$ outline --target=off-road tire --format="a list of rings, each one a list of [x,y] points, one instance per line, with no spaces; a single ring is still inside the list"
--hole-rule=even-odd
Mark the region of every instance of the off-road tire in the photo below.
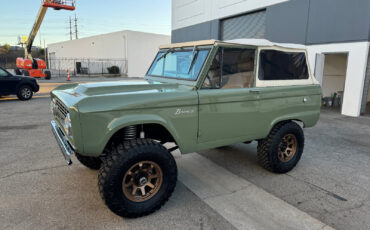
[[[102,162],[100,158],[89,157],[80,155],[79,153],[75,153],[76,157],[81,164],[92,170],[99,170],[101,166]]]
[[[23,101],[30,100],[32,98],[33,94],[33,90],[31,86],[27,85],[22,85],[24,86],[19,87],[17,95],[18,98]]]
[[[261,166],[270,171],[277,173],[284,173],[288,172],[294,168],[300,159],[303,152],[304,146],[304,134],[302,129],[297,123],[293,122],[283,122],[274,126],[267,138],[258,141],[257,154],[257,158]],[[284,162],[279,159],[278,155],[278,151],[279,145],[283,137],[289,134],[291,134],[295,136],[297,143],[296,152],[292,158],[288,162]]]
[[[159,143],[156,142],[150,139],[135,139],[116,144],[113,144],[107,152],[110,152],[104,157],[102,166],[99,172],[98,181],[100,194],[105,203],[112,212],[122,217],[134,218],[147,215],[157,210],[168,200],[175,188],[177,179],[177,168],[175,160],[169,151]],[[124,177],[131,167],[142,161],[150,161],[156,163],[160,168],[162,172],[162,182],[156,194],[149,199],[141,202],[135,202],[126,197],[124,194],[122,186]]]
[[[50,80],[51,78],[51,72],[50,71],[46,71],[44,72],[46,76],[45,78],[46,80]]]

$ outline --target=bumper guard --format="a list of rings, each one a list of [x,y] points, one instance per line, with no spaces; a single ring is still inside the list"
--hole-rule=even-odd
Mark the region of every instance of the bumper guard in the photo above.
[[[52,131],[61,150],[62,154],[64,157],[67,163],[67,165],[71,165],[72,163],[71,159],[71,155],[74,154],[74,151],[72,146],[67,139],[66,136],[60,127],[55,120],[51,121],[51,125]]]

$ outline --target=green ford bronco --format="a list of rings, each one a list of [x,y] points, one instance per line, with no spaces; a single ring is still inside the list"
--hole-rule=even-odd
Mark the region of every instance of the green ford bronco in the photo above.
[[[257,156],[260,163],[266,169],[276,173],[284,173],[294,168],[301,157],[304,146],[304,135],[301,127],[312,127],[317,123],[320,114],[321,96],[321,88],[310,70],[305,49],[299,45],[274,44],[265,40],[244,39],[225,42],[212,40],[174,44],[161,47],[144,79],[139,81],[121,81],[62,85],[51,92],[51,109],[55,119],[51,122],[52,130],[68,164],[72,164],[70,155],[75,154],[78,160],[90,169],[99,170],[98,183],[101,196],[110,210],[122,217],[137,217],[149,214],[160,208],[169,198],[175,187],[177,179],[177,165],[171,153],[178,148],[183,154],[210,148],[215,148],[241,142],[258,141]],[[168,148],[164,147],[164,143],[174,143],[176,147]]]

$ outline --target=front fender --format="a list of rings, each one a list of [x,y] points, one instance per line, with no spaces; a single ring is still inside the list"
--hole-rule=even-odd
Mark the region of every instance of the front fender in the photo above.
[[[82,125],[84,144],[84,150],[82,154],[88,156],[93,156],[97,157],[102,153],[105,147],[108,143],[112,136],[120,130],[128,126],[134,125],[145,124],[157,124],[162,126],[167,129],[177,143],[181,150],[183,144],[182,144],[179,137],[179,134],[171,123],[167,122],[165,119],[158,115],[152,114],[127,114],[123,116],[118,117],[114,117],[108,122],[103,121],[106,115],[102,114],[100,115],[94,114],[94,119],[90,121],[90,125],[86,123],[88,121],[87,116],[80,120],[86,122]]]
[[[131,115],[122,117],[115,119],[111,122],[109,124],[107,128],[106,138],[104,138],[106,145],[110,139],[115,133],[124,128],[128,126],[146,124],[157,124],[163,126],[172,136],[175,140],[176,142],[179,146],[181,149],[181,143],[179,142],[180,138],[179,139],[179,134],[171,123],[168,122],[163,118],[157,115],[151,114],[142,114],[138,115]]]

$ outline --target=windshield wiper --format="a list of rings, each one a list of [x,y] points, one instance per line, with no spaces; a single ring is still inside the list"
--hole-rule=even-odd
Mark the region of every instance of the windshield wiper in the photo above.
[[[193,52],[192,57],[193,55],[188,71],[188,75],[193,67],[198,55],[199,51],[197,50],[197,46],[194,46],[193,50],[192,54]]]
[[[163,58],[165,58],[169,53],[173,53],[174,51],[174,49],[170,48],[172,49],[168,49],[163,55],[159,57],[157,61],[159,61]]]

